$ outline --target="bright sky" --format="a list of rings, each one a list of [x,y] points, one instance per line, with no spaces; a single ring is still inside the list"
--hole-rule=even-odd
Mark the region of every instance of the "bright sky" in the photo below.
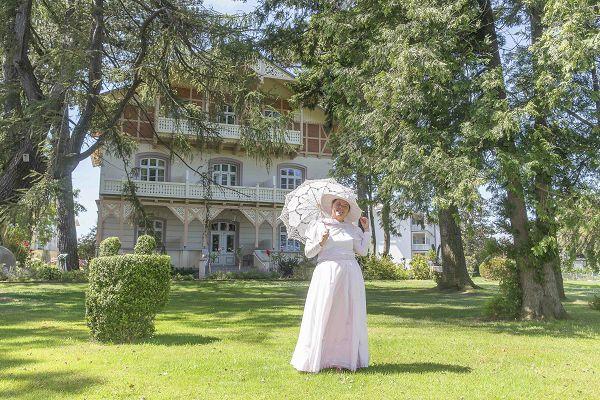
[[[87,211],[80,213],[77,219],[79,224],[77,227],[78,237],[89,232],[91,228],[95,226],[97,222],[97,210],[96,201],[99,196],[100,167],[93,168],[91,164],[91,160],[88,158],[80,163],[73,173],[73,182],[74,188],[80,191],[77,201],[85,207]],[[252,11],[257,4],[256,0],[243,1],[225,0],[209,0],[204,2],[206,6],[224,13],[236,13]]]

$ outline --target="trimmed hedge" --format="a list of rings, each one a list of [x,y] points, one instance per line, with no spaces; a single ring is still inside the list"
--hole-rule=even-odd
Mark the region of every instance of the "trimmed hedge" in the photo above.
[[[138,239],[136,244],[134,248],[134,254],[154,254],[156,247],[156,240],[153,236],[149,235],[141,235]]]
[[[99,257],[110,256],[117,255],[121,247],[121,243],[119,237],[108,237],[101,242],[99,248]]]
[[[86,321],[94,338],[101,341],[116,342],[130,342],[150,337],[154,332],[154,319],[157,313],[163,308],[167,301],[170,289],[171,275],[171,261],[169,256],[154,254],[127,254],[98,257],[91,261],[89,271],[89,286],[86,295]]]

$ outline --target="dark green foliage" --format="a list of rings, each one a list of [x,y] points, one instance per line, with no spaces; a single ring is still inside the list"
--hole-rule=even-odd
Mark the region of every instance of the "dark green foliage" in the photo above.
[[[432,279],[431,269],[426,257],[419,254],[414,255],[410,262],[410,268],[411,266],[410,272],[413,278],[419,280],[425,280]]]
[[[108,237],[101,242],[99,248],[99,256],[101,257],[117,255],[121,247],[121,243],[119,237]]]
[[[499,293],[492,298],[486,305],[486,314],[493,319],[515,319],[519,318],[521,312],[522,298],[522,292],[519,281],[519,278],[515,262],[511,260],[507,260],[501,264],[502,268],[495,269],[499,280]]]
[[[283,257],[278,263],[277,268],[279,273],[282,278],[290,278],[294,276],[294,272],[302,262],[296,258],[287,258]]]
[[[598,295],[594,295],[594,297],[590,300],[588,304],[589,304],[590,308],[594,309],[592,310],[600,311],[600,296]]]
[[[258,279],[271,280],[279,278],[279,273],[274,271],[268,272],[261,271],[257,269],[253,269],[248,271],[233,271],[227,272],[219,271],[207,276],[207,279],[214,280],[251,280]]]
[[[96,256],[96,227],[94,227],[85,235],[81,236],[78,240],[77,246],[79,259],[86,260],[87,262]]]
[[[369,256],[359,257],[358,260],[363,272],[363,276],[365,280],[397,280],[408,279],[409,275],[407,271],[399,265],[393,262],[390,257],[377,257],[373,255],[367,255]]]
[[[93,337],[101,341],[120,342],[130,342],[150,337],[154,331],[154,318],[166,303],[170,289],[171,275],[170,256],[154,255],[129,254],[100,257],[93,259],[90,265],[89,274],[89,286],[86,296],[86,319]]]
[[[151,254],[155,252],[156,248],[156,240],[153,236],[149,235],[141,235],[138,239],[136,244],[134,248],[134,254]]]

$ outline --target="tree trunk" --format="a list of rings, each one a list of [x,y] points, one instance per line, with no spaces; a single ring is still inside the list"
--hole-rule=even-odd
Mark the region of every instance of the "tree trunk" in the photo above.
[[[384,201],[381,213],[381,217],[383,232],[383,247],[382,256],[386,257],[389,255],[390,245],[390,205],[389,201]]]
[[[500,157],[500,173],[506,180],[505,186],[506,194],[505,202],[513,239],[512,255],[515,260],[522,292],[522,306],[521,315],[523,319],[536,319],[557,317],[562,314],[561,310],[562,306],[557,307],[556,299],[551,299],[553,290],[545,288],[554,283],[555,292],[554,272],[551,277],[544,273],[544,286],[537,277],[533,263],[534,259],[531,248],[526,207],[519,171],[515,171],[509,163],[503,162]],[[490,43],[489,49],[490,57],[488,68],[502,70],[502,66],[491,0],[478,0],[481,12],[481,28],[484,36]],[[514,138],[504,136],[498,143],[499,150],[509,155],[515,155],[517,151]],[[506,101],[506,90],[501,86],[498,90],[498,98]]]
[[[73,270],[79,268],[77,248],[77,235],[75,221],[75,214],[72,181],[72,173],[69,171],[64,173],[64,177],[58,181],[59,186],[57,196],[58,237],[58,243],[59,253],[63,254],[67,254],[66,261],[66,266],[67,270]]]
[[[556,215],[552,193],[552,187],[553,179],[550,171],[542,166],[536,170],[535,180],[536,212],[536,228],[538,240],[552,239],[554,245],[550,245],[539,258],[537,265],[542,267],[543,281],[545,299],[544,303],[548,311],[543,315],[558,318],[566,318],[566,312],[560,300],[564,295],[564,288],[559,287],[563,279],[557,281],[556,276],[560,271],[560,265],[559,252],[557,246],[557,236]],[[531,44],[535,45],[543,34],[542,17],[542,9],[540,5],[533,3],[529,7],[531,31]],[[534,95],[534,101],[538,115],[535,119],[534,125],[541,135],[546,136],[550,130],[546,116],[549,112],[537,102],[536,98],[542,95],[535,90]],[[539,67],[535,55],[532,61],[533,75],[534,79],[539,73]],[[552,142],[551,136],[547,141]]]
[[[373,210],[373,194],[372,175],[368,175],[367,195],[368,199],[368,207],[370,223],[371,231],[371,254],[376,255],[377,253],[376,229],[375,224],[375,218]]]
[[[471,279],[467,271],[459,222],[459,216],[457,206],[452,206],[439,211],[439,221],[441,241],[442,269],[442,273],[437,283],[439,289],[444,289],[463,290],[469,287],[474,288],[478,288]]]

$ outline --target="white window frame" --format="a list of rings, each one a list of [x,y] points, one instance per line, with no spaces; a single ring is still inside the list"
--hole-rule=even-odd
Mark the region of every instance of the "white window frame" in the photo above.
[[[295,167],[288,167],[284,166],[279,168],[279,172],[280,180],[279,184],[281,189],[294,189],[298,187],[304,180],[304,173],[302,169]],[[294,175],[288,175],[289,171],[294,171]],[[299,176],[295,174],[299,172]]]
[[[426,245],[431,244],[429,238],[429,236],[424,232],[413,232],[412,234],[411,241],[413,245]],[[422,236],[424,239],[424,243],[419,243],[415,242],[415,237],[417,237],[418,236]]]
[[[167,178],[167,161],[162,158],[154,157],[142,157],[139,161],[139,179],[143,181],[154,182],[165,182]],[[151,179],[151,171],[154,171],[154,179]],[[151,165],[153,160],[156,165]],[[160,173],[160,172],[162,172],[162,178]],[[146,165],[143,163],[146,162]]]
[[[212,164],[212,178],[214,183],[225,186],[239,186],[239,171],[240,165],[233,163],[220,162]],[[224,172],[224,166],[227,166],[227,170]],[[235,171],[232,171],[232,168],[235,168]],[[223,178],[225,177],[225,183]]]
[[[225,104],[222,108],[222,110],[218,117],[218,122],[224,124],[231,125],[235,125],[236,123],[236,114],[234,109],[232,105],[228,104]]]

